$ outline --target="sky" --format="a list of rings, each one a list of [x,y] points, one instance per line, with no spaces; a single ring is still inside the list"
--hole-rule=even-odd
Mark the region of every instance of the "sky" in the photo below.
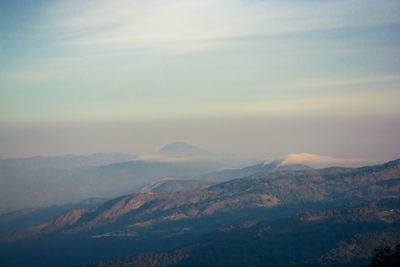
[[[39,155],[82,154],[102,152],[152,153],[165,143],[178,140],[187,141],[219,153],[234,153],[255,156],[276,156],[288,153],[306,152],[346,157],[361,157],[384,160],[400,157],[400,87],[400,0],[282,0],[278,1],[246,0],[210,0],[192,1],[180,0],[112,1],[106,0],[86,1],[64,0],[0,0],[0,158]]]

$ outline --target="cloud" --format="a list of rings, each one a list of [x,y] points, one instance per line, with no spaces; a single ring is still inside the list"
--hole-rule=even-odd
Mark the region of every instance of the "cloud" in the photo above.
[[[390,76],[367,77],[343,80],[345,79],[311,79],[303,80],[288,84],[282,87],[289,88],[310,88],[321,87],[342,86],[357,85],[373,83],[378,83],[392,81],[396,81],[400,80],[400,75],[394,75]]]
[[[55,19],[54,25],[65,35],[61,39],[63,44],[78,46],[106,46],[113,45],[130,46],[134,45],[143,48],[151,47],[162,50],[189,50],[208,49],[220,46],[233,45],[238,38],[253,36],[269,36],[279,34],[286,34],[324,29],[353,28],[395,23],[399,21],[398,11],[399,7],[398,1],[390,0],[385,2],[373,0],[361,0],[309,2],[305,1],[300,4],[289,1],[205,0],[201,1],[172,0],[160,1],[151,0],[145,1],[129,1],[125,0],[117,1],[102,0],[96,1],[79,1],[63,0],[58,2],[49,9],[49,16]]]
[[[6,64],[2,75],[6,84],[0,91],[10,99],[2,106],[8,113],[2,117],[23,117],[71,119],[78,116],[97,119],[107,117],[138,118],[235,115],[281,114],[329,110],[335,113],[349,111],[385,112],[389,109],[400,111],[395,99],[399,96],[387,82],[400,80],[395,70],[397,50],[392,47],[387,51],[386,42],[395,30],[389,26],[390,34],[380,33],[382,27],[357,31],[358,37],[347,39],[347,31],[334,31],[333,35],[325,30],[364,27],[394,23],[400,19],[398,12],[400,3],[396,1],[357,0],[339,1],[282,1],[216,0],[195,1],[177,0],[118,1],[102,0],[57,0],[42,14],[41,27],[35,25],[33,31],[20,36],[35,36],[35,42],[27,42],[19,57],[10,58],[12,64]],[[338,86],[366,85],[363,92],[335,92]],[[336,53],[343,49],[354,49],[357,53],[350,56]],[[286,90],[293,88],[312,88],[331,87],[321,91],[311,90]],[[304,79],[304,77],[325,77],[329,75],[338,79]],[[298,32],[307,34],[281,38],[278,36]],[[365,73],[376,73],[374,77],[360,77],[360,70]],[[383,37],[384,46],[374,42],[376,37]],[[360,46],[366,39],[371,40],[372,46]],[[215,50],[219,53],[196,53]]]
[[[23,70],[16,72],[11,72],[7,73],[6,80],[9,82],[13,82],[19,84],[26,84],[31,85],[37,83],[42,83],[58,81],[64,77],[66,73],[59,70],[55,70],[43,69],[41,70]]]
[[[355,167],[364,166],[370,164],[376,164],[380,162],[373,160],[369,160],[362,158],[352,158],[348,159],[340,158],[336,158],[329,156],[322,156],[314,154],[306,153],[301,153],[297,154],[288,154],[280,165],[303,164],[315,168],[322,168],[334,166]]]
[[[339,93],[331,92],[322,95],[306,96],[296,95],[292,98],[273,100],[256,101],[229,103],[221,103],[213,105],[208,105],[185,107],[187,114],[194,114],[221,115],[232,114],[236,115],[279,114],[281,115],[293,113],[301,114],[305,112],[320,112],[321,115],[327,112],[344,113],[353,112],[353,114],[360,112],[364,113],[369,111],[375,114],[391,112],[398,113],[400,110],[397,101],[400,97],[400,92],[397,88],[393,90],[372,91],[350,92]]]

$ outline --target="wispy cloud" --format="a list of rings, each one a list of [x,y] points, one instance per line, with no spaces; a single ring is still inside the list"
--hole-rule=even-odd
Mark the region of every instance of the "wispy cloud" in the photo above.
[[[62,39],[63,44],[84,46],[134,45],[145,47],[155,45],[154,49],[171,49],[180,50],[209,48],[220,44],[214,41],[219,40],[226,45],[232,45],[234,38],[245,36],[265,36],[278,34],[337,28],[361,27],[394,23],[399,21],[398,11],[400,6],[398,1],[388,0],[384,5],[380,5],[374,0],[323,1],[319,2],[314,1],[298,3],[282,1],[211,0],[199,1],[172,0],[160,1],[129,1],[125,0],[117,1],[102,0],[96,1],[68,1],[62,0],[53,5],[49,11],[49,17],[56,17],[54,25],[64,34]],[[206,46],[203,42],[210,42]]]
[[[390,76],[367,77],[351,79],[320,79],[322,78],[314,79],[310,79],[302,80],[284,85],[281,87],[290,88],[308,88],[323,87],[327,87],[336,86],[334,87],[343,86],[356,85],[374,83],[378,83],[392,81],[400,81],[400,75],[392,75]]]
[[[399,106],[394,100],[399,97],[397,85],[399,81],[396,35],[398,29],[393,26],[381,26],[400,22],[398,0],[294,1],[206,0],[202,1],[170,0],[127,1],[93,0],[55,0],[41,13],[40,23],[18,35],[16,39],[4,38],[11,48],[26,42],[23,48],[14,51],[18,58],[4,51],[9,63],[1,64],[1,72],[3,102],[1,106],[3,118],[31,117],[38,118],[69,118],[85,116],[95,118],[113,117],[134,118],[236,115],[293,114],[316,111],[336,113],[357,112],[399,112]],[[19,31],[15,28],[7,32],[11,35]],[[327,87],[322,90],[306,90],[320,87]],[[357,86],[357,93],[350,86]],[[373,77],[364,74],[373,72]]]
[[[303,114],[309,112],[317,112],[321,115],[334,112],[335,114],[353,112],[354,114],[359,112],[364,113],[372,112],[378,114],[380,109],[383,112],[399,112],[400,110],[397,101],[400,97],[400,91],[396,90],[361,92],[348,92],[340,94],[332,93],[328,93],[322,96],[304,97],[295,97],[291,99],[270,100],[258,101],[229,103],[213,105],[203,105],[200,107],[191,107],[185,111],[190,114],[201,114],[216,115],[216,116],[233,114],[234,115],[264,115],[268,114],[272,115],[281,114],[279,115],[290,114]]]

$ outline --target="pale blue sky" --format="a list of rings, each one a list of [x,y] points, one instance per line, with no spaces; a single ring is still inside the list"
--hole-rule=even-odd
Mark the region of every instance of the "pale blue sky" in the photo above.
[[[343,118],[351,116],[371,117],[382,119],[400,116],[400,0],[320,0],[295,1],[207,0],[197,1],[175,0],[118,1],[102,0],[91,1],[59,0],[1,0],[0,6],[0,121],[5,129],[12,124],[58,123],[63,121],[84,122],[203,119],[247,117],[252,118],[292,118],[312,116]]]

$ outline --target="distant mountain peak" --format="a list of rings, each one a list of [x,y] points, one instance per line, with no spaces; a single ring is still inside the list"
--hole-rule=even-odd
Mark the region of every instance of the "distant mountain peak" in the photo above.
[[[181,141],[177,141],[166,145],[162,148],[159,150],[158,154],[165,156],[174,157],[191,157],[206,156],[210,154],[209,152],[198,147]]]

